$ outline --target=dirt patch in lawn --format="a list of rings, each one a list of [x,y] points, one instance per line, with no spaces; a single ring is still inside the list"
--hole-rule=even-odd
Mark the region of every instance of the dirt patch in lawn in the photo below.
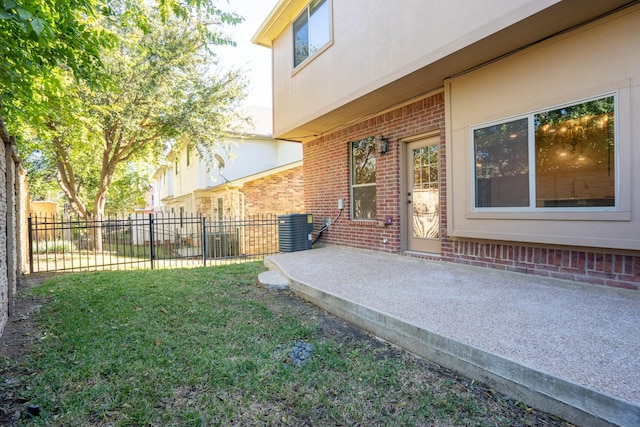
[[[26,410],[25,403],[20,397],[20,390],[24,386],[23,379],[30,374],[22,367],[21,362],[36,341],[42,337],[42,333],[38,329],[33,315],[48,301],[43,298],[26,297],[20,294],[25,290],[41,284],[51,274],[43,275],[32,275],[22,278],[17,298],[15,300],[14,311],[8,321],[0,338],[0,376],[2,383],[0,383],[0,425],[9,426],[19,419],[22,411]]]

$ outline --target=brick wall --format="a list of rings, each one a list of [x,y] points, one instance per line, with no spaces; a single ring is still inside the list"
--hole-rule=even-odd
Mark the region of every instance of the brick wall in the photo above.
[[[195,213],[205,217],[210,221],[216,221],[220,215],[224,218],[229,219],[248,218],[257,215],[268,215],[294,213],[304,213],[303,184],[303,166],[298,166],[244,183],[242,186],[197,196],[195,200]],[[223,213],[218,212],[218,199],[222,199]]]
[[[400,140],[411,136],[434,131],[440,131],[440,186],[442,252],[439,257],[411,254],[415,256],[555,278],[573,280],[597,285],[640,290],[640,257],[634,253],[511,243],[450,238],[446,233],[447,208],[444,109],[444,94],[440,93],[368,119],[304,144],[304,200],[307,211],[314,215],[314,230],[320,230],[324,218],[335,219],[338,214],[337,199],[345,199],[345,209],[337,220],[321,238],[323,242],[359,248],[396,253],[402,252],[400,224],[405,220],[400,217]],[[349,141],[382,134],[390,140],[390,151],[377,157],[376,181],[377,221],[350,221]],[[382,222],[386,215],[392,216],[393,224],[385,227]]]
[[[293,168],[255,180],[244,184],[242,188],[242,192],[245,196],[245,212],[247,216],[269,214],[304,213],[303,182],[303,166]]]
[[[0,334],[2,333],[8,319],[10,308],[9,292],[10,288],[7,275],[7,235],[5,232],[7,225],[6,185],[6,173],[7,171],[5,159],[6,154],[5,141],[0,138],[0,229],[0,256]]]
[[[569,280],[579,281],[591,284],[636,290],[640,290],[640,257],[626,253],[602,252],[577,248],[566,248],[535,246],[527,246],[502,242],[493,242],[464,240],[452,242],[452,250],[442,254],[444,260],[482,267],[489,267],[503,270]]]
[[[321,238],[324,242],[397,253],[400,249],[400,226],[401,220],[399,216],[400,172],[400,140],[417,134],[440,131],[440,151],[444,154],[444,97],[442,92],[435,95],[353,125],[313,141],[303,144],[305,203],[308,212],[314,214],[314,229],[319,230],[322,226],[324,217],[333,220],[338,216],[337,199],[345,199],[345,209],[336,222]],[[349,142],[376,135],[383,135],[389,139],[389,152],[377,156],[376,165],[376,184],[377,216],[376,221],[350,221],[350,213]],[[446,193],[441,191],[441,207],[444,216],[446,212]],[[445,164],[443,154],[440,163],[442,178],[444,182]],[[383,226],[384,216],[391,216],[393,223],[387,226]]]
[[[20,220],[25,218],[24,211],[25,206],[24,201],[25,182],[22,169],[14,149],[15,139],[7,134],[4,123],[0,118],[0,231],[0,282],[0,334],[1,336],[8,319],[13,313],[13,303],[20,277],[22,256],[23,251],[20,243],[23,239]]]
[[[250,254],[268,253],[278,249],[278,232],[277,227],[265,227],[261,217],[293,213],[304,213],[303,182],[303,169],[301,165],[293,168],[276,173],[245,183],[241,190],[244,200],[245,219],[249,221],[245,228],[244,241],[244,247],[245,253]]]

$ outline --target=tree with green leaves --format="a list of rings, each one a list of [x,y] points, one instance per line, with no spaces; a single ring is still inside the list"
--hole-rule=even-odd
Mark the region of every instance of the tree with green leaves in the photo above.
[[[0,0],[0,55],[3,59],[0,63],[0,96],[3,102],[2,114],[7,121],[21,115],[21,105],[30,101],[41,85],[52,86],[57,84],[56,77],[52,72],[63,64],[77,77],[90,81],[100,74],[99,52],[113,43],[113,37],[98,23],[104,15],[100,2],[93,0]]]
[[[159,2],[154,8],[147,8],[148,1],[130,1],[103,3],[102,18],[95,23],[107,37],[94,61],[98,66],[93,79],[79,78],[77,70],[62,63],[32,78],[31,88],[38,87],[39,91],[32,91],[29,103],[17,96],[13,105],[20,111],[15,120],[24,144],[23,152],[28,164],[35,158],[38,165],[56,169],[57,180],[72,209],[81,216],[103,217],[109,192],[117,182],[140,181],[141,165],[154,164],[167,150],[180,148],[184,144],[193,144],[202,153],[223,141],[227,131],[243,120],[234,111],[244,95],[245,82],[237,71],[220,72],[214,68],[217,60],[211,48],[220,43],[233,43],[224,37],[221,28],[223,24],[235,24],[241,19],[235,15],[222,12],[209,2],[194,0],[188,3],[168,0]]]
[[[0,73],[0,99],[3,105],[0,114],[8,124],[13,119],[22,115],[21,106],[30,102],[43,86],[50,89],[59,85],[58,74],[53,72],[61,67],[71,71],[74,77],[92,85],[101,84],[108,76],[101,67],[100,56],[104,50],[114,48],[120,41],[114,29],[136,28],[147,32],[152,25],[147,18],[148,10],[156,10],[162,23],[167,23],[169,19],[176,19],[184,23],[194,23],[202,38],[213,44],[228,44],[233,42],[222,36],[219,30],[219,23],[234,25],[242,20],[236,14],[225,12],[217,7],[215,0],[156,0],[152,2],[144,0],[0,0]]]

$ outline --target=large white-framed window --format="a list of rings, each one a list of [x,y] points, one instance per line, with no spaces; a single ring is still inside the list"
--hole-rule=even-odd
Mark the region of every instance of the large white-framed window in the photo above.
[[[350,142],[351,207],[351,217],[355,220],[375,220],[376,216],[376,146],[374,136]]]
[[[312,0],[296,19],[293,24],[293,45],[294,69],[317,53],[331,41],[331,21],[330,0]]]
[[[617,93],[611,93],[550,108],[471,128],[475,170],[472,190],[474,211],[542,211],[579,210],[608,211],[615,210],[618,205],[616,114]]]

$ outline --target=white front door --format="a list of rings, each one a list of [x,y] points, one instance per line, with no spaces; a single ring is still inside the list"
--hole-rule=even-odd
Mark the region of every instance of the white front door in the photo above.
[[[408,143],[407,148],[406,183],[407,223],[408,250],[421,252],[440,253],[441,248],[439,172],[439,136],[436,136]]]

